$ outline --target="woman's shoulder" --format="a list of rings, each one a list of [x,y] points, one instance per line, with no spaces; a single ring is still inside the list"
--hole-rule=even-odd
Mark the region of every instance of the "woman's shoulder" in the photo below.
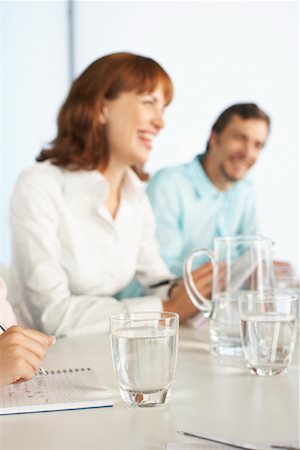
[[[171,182],[175,182],[175,183],[184,181],[190,179],[186,168],[188,164],[179,164],[177,165],[171,166],[163,168],[157,171],[150,180],[149,185],[155,185],[157,184],[161,186],[169,186]],[[176,188],[176,183],[175,186]],[[174,189],[174,184],[173,187]]]
[[[47,162],[41,162],[25,169],[19,176],[14,187],[12,198],[12,203],[13,205],[16,201],[18,205],[22,202],[39,198],[50,199],[56,200],[62,196],[63,184],[63,170]]]
[[[28,193],[31,193],[36,190],[43,192],[56,193],[61,190],[63,184],[64,174],[64,170],[46,161],[47,162],[37,163],[32,166],[25,169],[19,176],[16,182],[14,192],[20,192],[28,190]]]
[[[34,182],[47,183],[51,180],[58,182],[62,179],[63,175],[63,169],[54,165],[47,161],[43,162],[37,163],[32,166],[25,169],[20,175],[17,182],[24,182],[22,183],[30,182]]]

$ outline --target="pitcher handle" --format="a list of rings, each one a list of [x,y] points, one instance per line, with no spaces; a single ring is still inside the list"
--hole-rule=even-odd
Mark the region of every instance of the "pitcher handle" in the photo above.
[[[200,293],[195,284],[192,275],[192,265],[193,259],[197,256],[201,255],[205,255],[211,260],[213,267],[213,272],[215,272],[217,266],[217,262],[213,253],[211,250],[203,248],[199,249],[195,249],[185,258],[183,270],[183,276],[185,288],[193,304],[199,309],[209,315],[211,314],[213,305],[212,306],[212,301],[206,298]]]

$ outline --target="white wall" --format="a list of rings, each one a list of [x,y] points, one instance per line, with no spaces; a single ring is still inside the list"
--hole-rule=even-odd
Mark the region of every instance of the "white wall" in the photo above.
[[[254,101],[269,113],[272,119],[272,132],[268,143],[259,162],[252,172],[258,191],[262,231],[276,241],[276,257],[291,261],[295,266],[298,262],[299,228],[299,175],[298,156],[299,142],[298,125],[299,121],[298,100],[299,87],[298,52],[298,4],[294,2],[242,2],[171,2],[82,2],[75,2],[75,20],[76,74],[80,73],[91,61],[107,53],[118,51],[131,51],[153,57],[167,69],[175,84],[175,97],[166,114],[167,127],[159,138],[147,168],[150,173],[163,166],[177,163],[191,159],[198,152],[203,151],[210,128],[219,113],[232,103]]]
[[[42,146],[53,138],[55,133],[55,123],[58,108],[66,94],[69,82],[67,43],[67,2],[14,2],[6,1],[1,4],[1,22],[2,32],[1,51],[2,55],[1,86],[2,95],[1,106],[2,113],[1,124],[1,236],[0,263],[10,263],[10,242],[8,220],[9,200],[13,186],[18,175],[25,167],[32,165]]]
[[[228,105],[241,101],[255,101],[272,116],[272,133],[262,156],[253,173],[259,194],[259,202],[263,232],[276,240],[276,256],[292,261],[295,266],[298,261],[299,226],[298,109],[298,4],[294,2],[225,2],[171,2],[113,2],[76,1],[75,6],[75,70],[77,75],[95,59],[107,53],[117,51],[131,51],[153,57],[167,69],[175,83],[175,97],[166,114],[167,127],[158,139],[148,167],[150,173],[163,166],[188,160],[203,149],[211,126],[217,115]],[[26,2],[4,2],[2,8],[3,41],[2,162],[3,190],[1,200],[3,212],[1,221],[4,248],[1,252],[0,261],[9,261],[8,229],[6,225],[9,197],[17,174],[26,166],[32,163],[41,146],[54,136],[56,114],[65,96],[68,83],[67,50],[67,2]]]

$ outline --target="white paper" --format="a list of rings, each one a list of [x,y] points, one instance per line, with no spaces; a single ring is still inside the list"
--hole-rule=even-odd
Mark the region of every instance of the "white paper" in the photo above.
[[[47,375],[37,375],[32,380],[22,383],[10,385],[0,389],[0,415],[33,412],[51,411],[112,406],[113,403],[104,387],[100,385],[95,373],[90,368],[69,369],[53,371],[49,370]]]

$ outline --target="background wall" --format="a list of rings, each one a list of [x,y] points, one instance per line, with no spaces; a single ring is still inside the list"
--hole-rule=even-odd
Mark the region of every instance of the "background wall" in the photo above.
[[[68,56],[68,29],[67,2],[26,2],[5,1],[0,4],[1,20],[1,133],[1,233],[0,263],[10,264],[10,241],[8,221],[8,216],[10,196],[16,179],[20,172],[26,167],[33,164],[34,160],[42,146],[53,137],[56,129],[56,119],[57,111],[69,87]]]
[[[175,97],[166,114],[166,128],[157,140],[147,168],[151,174],[160,167],[189,160],[197,153],[203,151],[210,128],[218,114],[232,103],[250,101],[256,102],[269,113],[272,119],[272,132],[267,145],[257,165],[251,172],[257,186],[262,232],[276,240],[276,256],[298,265],[299,243],[299,165],[298,56],[298,4],[294,2],[225,2],[189,2],[185,1],[147,2],[99,2],[77,1],[73,3],[74,15],[74,67],[76,76],[96,58],[113,51],[132,51],[153,57],[164,66],[174,81]],[[5,113],[2,123],[4,131],[2,159],[4,193],[2,197],[4,249],[1,254],[1,261],[9,261],[7,222],[8,199],[17,174],[32,161],[43,143],[49,141],[54,135],[56,113],[65,95],[68,83],[67,50],[67,2],[40,2],[4,3],[3,10],[4,99],[2,108]]]

